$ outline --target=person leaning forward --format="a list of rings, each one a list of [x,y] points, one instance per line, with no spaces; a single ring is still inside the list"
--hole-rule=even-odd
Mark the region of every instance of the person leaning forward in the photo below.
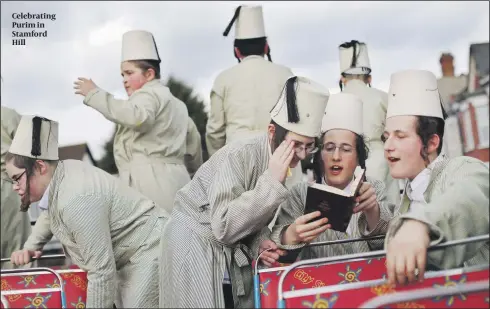
[[[295,166],[310,152],[315,151],[315,137],[319,136],[322,118],[329,96],[328,89],[306,78],[294,76],[287,80],[279,100],[270,113],[272,120],[266,133],[233,142],[218,150],[197,172],[191,182],[177,193],[173,212],[162,234],[161,243],[160,308],[229,308],[253,307],[251,257],[256,255],[249,251],[260,239],[254,236],[270,223],[278,207],[290,194],[284,184],[288,169]]]
[[[23,116],[6,158],[6,168],[8,175],[15,183],[13,188],[21,197],[22,207],[28,208],[31,203],[39,201],[39,207],[43,210],[31,234],[24,245],[24,249],[13,253],[10,260],[17,265],[29,263],[32,257],[39,257],[43,247],[53,235],[60,241],[68,258],[79,267],[87,272],[87,308],[111,308],[114,302],[118,308],[158,308],[158,257],[159,235],[165,220],[162,210],[153,202],[103,170],[78,160],[58,160],[58,122],[36,116]]]
[[[447,159],[442,152],[445,121],[446,117],[439,94],[436,78],[432,72],[421,70],[408,70],[394,73],[391,77],[386,125],[383,136],[385,156],[388,161],[390,172],[394,179],[407,179],[402,202],[395,211],[395,217],[389,224],[385,241],[388,280],[392,283],[403,283],[416,280],[416,268],[419,272],[419,278],[423,278],[426,267],[444,269],[489,263],[489,242],[476,242],[427,252],[427,247],[446,241],[456,240],[489,233],[489,169],[483,162],[475,158],[464,156]]]

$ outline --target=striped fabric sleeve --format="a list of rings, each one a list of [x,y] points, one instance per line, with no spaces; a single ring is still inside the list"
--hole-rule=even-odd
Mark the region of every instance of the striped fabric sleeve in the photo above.
[[[45,245],[52,239],[53,235],[50,228],[50,223],[49,219],[48,212],[49,211],[43,210],[40,214],[32,230],[31,234],[26,241],[24,245],[24,249],[35,251],[42,250]]]
[[[216,238],[220,241],[227,244],[234,244],[245,238],[258,232],[267,225],[280,203],[286,199],[290,193],[284,185],[272,177],[271,173],[267,170],[259,176],[257,182],[253,188],[248,190],[246,188],[246,174],[254,167],[254,163],[249,162],[254,159],[250,156],[245,156],[239,152],[231,152],[227,156],[218,170],[208,191],[208,196],[211,207],[211,224],[212,230]]]
[[[109,208],[103,198],[93,195],[78,195],[70,200],[64,207],[62,215],[63,220],[70,231],[79,250],[87,270],[88,285],[87,290],[87,308],[112,308],[115,296],[116,280],[116,267],[112,245],[109,220]]]

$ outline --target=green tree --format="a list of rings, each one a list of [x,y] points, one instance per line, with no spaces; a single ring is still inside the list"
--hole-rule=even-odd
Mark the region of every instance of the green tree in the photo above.
[[[195,92],[192,87],[188,85],[184,82],[172,76],[170,76],[167,81],[166,84],[172,94],[186,104],[189,115],[195,123],[198,130],[201,136],[201,142],[203,154],[203,159],[205,162],[208,158],[207,148],[205,142],[205,130],[208,117],[204,109],[204,102]],[[112,174],[116,174],[118,171],[114,159],[113,149],[114,137],[116,131],[115,129],[110,140],[106,142],[104,146],[105,152],[104,156],[97,162],[99,167]]]

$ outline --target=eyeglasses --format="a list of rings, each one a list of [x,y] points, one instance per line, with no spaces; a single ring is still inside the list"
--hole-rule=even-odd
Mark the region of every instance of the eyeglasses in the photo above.
[[[339,152],[343,154],[344,155],[350,155],[353,153],[354,149],[351,145],[346,144],[342,144],[339,146],[333,143],[326,143],[328,144],[323,144],[322,147],[323,151],[324,151],[330,155],[333,155],[338,147],[339,151]]]
[[[318,150],[318,146],[317,148],[315,144],[310,144],[312,145],[296,145],[294,146],[294,150],[296,154],[302,153],[304,151],[309,154],[316,153]]]
[[[8,182],[12,182],[10,183],[18,185],[20,180],[26,172],[26,170],[23,171],[25,172],[23,172],[18,176],[14,178],[13,177],[11,181]]]

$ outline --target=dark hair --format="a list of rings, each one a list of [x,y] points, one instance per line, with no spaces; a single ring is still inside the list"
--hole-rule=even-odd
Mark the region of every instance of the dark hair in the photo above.
[[[356,136],[355,146],[359,165],[362,169],[366,170],[366,161],[369,155],[369,149],[365,140],[364,135],[355,134]],[[317,183],[321,183],[325,172],[324,167],[324,163],[322,157],[322,149],[319,150],[321,151],[317,151],[314,155],[313,162],[313,171],[315,179]],[[317,144],[323,145],[323,139],[325,134],[323,134],[319,143]]]
[[[159,79],[161,78],[160,71],[160,61],[156,60],[129,60],[128,62],[132,63],[133,64],[138,68],[142,70],[145,74],[149,69],[152,69],[155,73],[155,79]]]
[[[273,141],[273,145],[272,152],[283,142],[286,136],[289,131],[276,123],[274,120],[271,120],[270,123],[271,124],[275,126],[275,132]]]
[[[342,77],[347,78],[354,78],[362,80],[364,83],[368,84],[369,87],[371,87],[371,84],[369,83],[368,82],[371,76],[370,72],[369,74],[353,74],[341,73]],[[339,87],[341,91],[343,90],[343,86],[341,78],[339,81]]]
[[[252,55],[263,55],[266,47],[267,41],[266,37],[260,37],[262,38],[242,39],[234,39],[234,48],[236,47],[244,57]],[[268,60],[272,62],[270,51],[270,45],[267,54]],[[236,59],[240,62],[240,60],[237,55],[236,51],[234,49],[234,54]]]
[[[14,166],[20,169],[25,169],[26,177],[26,186],[25,201],[22,201],[20,211],[25,212],[29,209],[30,201],[29,203],[30,195],[29,197],[30,185],[30,181],[29,183],[30,178],[34,173],[35,169],[39,169],[38,162],[37,164],[38,159],[10,153],[11,152],[7,152],[5,158],[5,162],[12,162]],[[58,160],[41,160],[50,165],[56,165],[58,162]]]
[[[416,133],[420,138],[422,142],[422,148],[420,154],[424,161],[428,162],[428,153],[427,151],[429,139],[435,134],[439,136],[440,141],[437,150],[438,156],[441,152],[443,144],[443,140],[445,125],[445,120],[437,117],[421,116],[417,116],[416,129]],[[443,108],[443,117],[446,118],[447,116]]]

